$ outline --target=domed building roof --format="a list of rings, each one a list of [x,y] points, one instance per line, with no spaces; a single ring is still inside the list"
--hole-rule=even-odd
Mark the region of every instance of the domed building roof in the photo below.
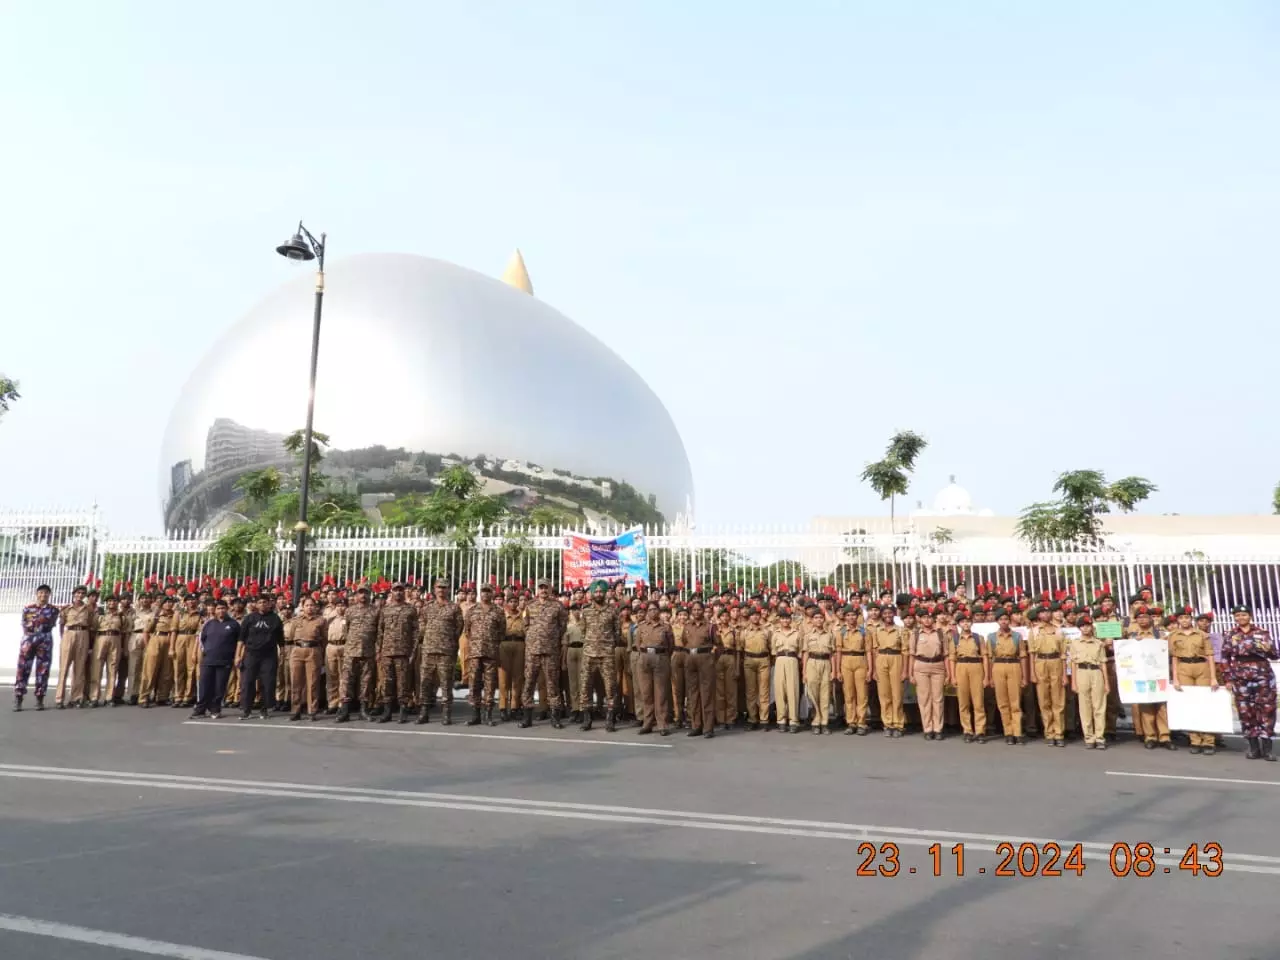
[[[327,268],[314,417],[315,429],[329,435],[332,451],[403,450],[408,455],[349,479],[362,489],[387,486],[440,457],[491,458],[507,478],[524,471],[609,497],[625,482],[670,518],[686,510],[693,493],[691,470],[681,439],[663,403],[634,370],[587,331],[533,295],[521,257],[505,283],[445,261],[407,254],[364,254],[333,261]],[[281,438],[305,425],[315,275],[307,270],[262,300],[199,360],[171,415],[162,448],[162,490],[169,525],[200,523],[226,505],[233,476],[283,459]],[[341,474],[334,460],[325,462],[326,474]]]
[[[940,516],[953,515],[970,515],[974,513],[972,499],[967,490],[957,484],[954,475],[949,478],[950,482],[935,496],[933,504],[933,513]]]

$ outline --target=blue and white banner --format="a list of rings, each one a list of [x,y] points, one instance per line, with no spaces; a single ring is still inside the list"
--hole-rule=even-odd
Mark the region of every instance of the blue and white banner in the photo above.
[[[564,537],[562,563],[563,581],[566,586],[587,586],[595,580],[617,581],[624,578],[628,586],[649,579],[646,540],[640,527],[611,538],[604,538],[569,535]]]

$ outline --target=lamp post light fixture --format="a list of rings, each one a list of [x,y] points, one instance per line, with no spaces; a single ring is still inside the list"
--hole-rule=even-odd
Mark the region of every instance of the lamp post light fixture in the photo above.
[[[318,269],[316,279],[307,410],[305,425],[303,462],[300,486],[299,518],[294,528],[296,538],[292,597],[300,609],[306,568],[305,553],[306,536],[309,529],[307,519],[313,440],[313,421],[324,285],[324,271],[326,234],[322,233],[318,240],[300,221],[294,235],[285,243],[276,248],[276,252],[290,260],[305,261],[316,260]]]

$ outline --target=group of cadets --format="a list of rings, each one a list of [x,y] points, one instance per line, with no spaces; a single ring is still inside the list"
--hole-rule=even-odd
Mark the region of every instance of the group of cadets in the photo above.
[[[37,709],[43,709],[55,626],[60,632],[56,708],[131,705],[193,708],[193,716],[220,716],[223,705],[238,706],[242,720],[276,710],[303,717],[428,723],[439,705],[443,724],[452,724],[455,676],[468,691],[471,725],[517,720],[532,727],[536,710],[559,729],[567,718],[587,731],[599,717],[611,733],[623,721],[666,737],[674,728],[707,738],[733,726],[822,735],[839,723],[848,736],[865,736],[877,724],[892,739],[918,724],[926,740],[942,740],[946,727],[960,727],[964,743],[984,743],[994,735],[1015,746],[1039,732],[1046,744],[1062,748],[1075,732],[1087,749],[1106,750],[1121,716],[1113,639],[1097,636],[1097,624],[1114,622],[1125,637],[1167,640],[1173,687],[1228,685],[1235,693],[1249,746],[1247,757],[1273,760],[1275,641],[1239,606],[1226,633],[1213,630],[1213,613],[1164,609],[1148,586],[1133,596],[1123,617],[1107,585],[1084,604],[1069,590],[1034,598],[985,583],[971,600],[966,589],[895,593],[887,581],[880,592],[762,590],[749,598],[729,589],[708,597],[598,582],[553,594],[550,581],[509,585],[435,582],[430,590],[409,582],[305,590],[301,609],[294,609],[286,590],[205,579],[174,587],[149,581],[135,604],[128,593],[102,597],[97,589],[79,587],[68,607],[52,607],[45,586],[26,610],[14,702],[20,711],[33,666]],[[1134,732],[1147,748],[1176,750],[1164,703],[1130,705]],[[1222,744],[1214,734],[1191,732],[1190,753],[1211,756]],[[909,720],[903,682],[914,685],[917,716]]]

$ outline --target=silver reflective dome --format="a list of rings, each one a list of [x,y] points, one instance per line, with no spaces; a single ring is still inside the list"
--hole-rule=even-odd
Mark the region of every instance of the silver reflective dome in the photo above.
[[[529,484],[529,503],[543,495],[600,505],[626,482],[669,519],[685,512],[692,498],[692,474],[682,442],[662,402],[624,361],[566,316],[517,288],[448,262],[406,254],[365,254],[334,261],[327,270],[315,408],[315,429],[329,435],[333,451],[323,471],[351,492],[388,497],[386,490],[429,489],[428,473],[439,468],[439,457],[485,458],[496,476],[494,491]],[[206,524],[237,497],[232,484],[241,473],[271,463],[288,463],[279,441],[305,423],[315,272],[307,270],[270,295],[227,332],[196,367],[172,413],[163,442],[161,488],[167,526]]]

